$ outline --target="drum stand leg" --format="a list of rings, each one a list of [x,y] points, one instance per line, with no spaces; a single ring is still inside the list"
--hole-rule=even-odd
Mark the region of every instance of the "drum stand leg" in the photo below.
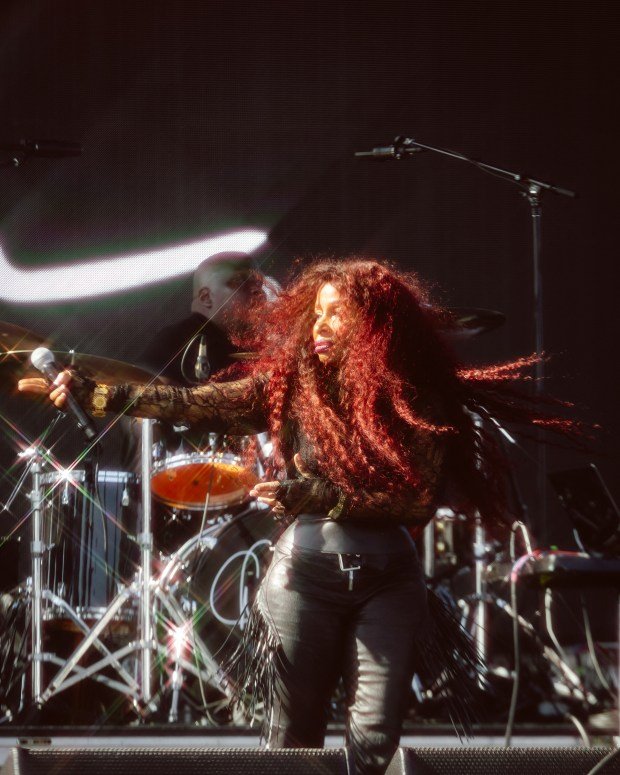
[[[139,687],[134,678],[129,674],[118,660],[118,652],[113,652],[101,641],[97,637],[93,638],[91,629],[86,623],[71,607],[68,603],[48,590],[44,590],[43,598],[59,609],[63,610],[67,617],[76,624],[83,634],[89,645],[93,645],[124,680],[134,696],[140,696]],[[113,614],[119,611],[125,601],[135,596],[135,591],[123,589],[118,593],[124,597],[119,607],[114,600],[111,605],[115,608]],[[105,615],[106,625],[110,620],[109,613],[107,610]],[[84,673],[92,674],[92,666]]]
[[[187,663],[180,656],[177,663],[187,671],[196,675],[207,681],[220,690],[224,690],[220,674],[220,666],[202,639],[194,632],[192,636],[193,648],[197,659]],[[187,628],[187,617],[173,596],[159,584],[155,587],[155,595],[160,605],[170,619],[174,626],[178,628]],[[199,660],[207,669],[206,674],[200,666],[195,663]],[[166,647],[162,645],[161,649],[162,653],[166,653]]]
[[[183,671],[181,665],[181,661],[182,645],[176,642],[172,645],[175,651],[175,660],[171,683],[172,693],[171,704],[168,719],[169,723],[177,723],[179,716],[179,704],[180,692],[183,687]],[[176,638],[184,637],[183,632],[185,628],[180,628]]]
[[[84,656],[93,643],[99,640],[99,636],[122,607],[127,600],[132,596],[132,588],[123,588],[106,611],[105,615],[96,624],[72,655],[65,663],[62,669],[56,674],[41,698],[42,702],[46,701],[59,691],[61,686],[65,681],[83,656]]]

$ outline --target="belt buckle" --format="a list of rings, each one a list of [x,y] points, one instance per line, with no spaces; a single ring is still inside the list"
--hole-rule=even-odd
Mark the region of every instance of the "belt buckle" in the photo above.
[[[338,556],[339,563],[339,567],[342,572],[351,572],[356,571],[361,569],[361,564],[359,564],[361,560],[361,555],[356,554],[354,555],[345,554],[345,555],[339,553]],[[356,557],[358,564],[356,565],[350,565],[345,567],[345,558],[349,558],[351,557]]]

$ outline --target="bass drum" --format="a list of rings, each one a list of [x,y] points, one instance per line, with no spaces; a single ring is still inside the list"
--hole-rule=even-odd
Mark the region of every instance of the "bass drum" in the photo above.
[[[156,597],[159,610],[155,617],[167,631],[158,633],[160,643],[168,643],[168,652],[165,658],[170,666],[174,661],[170,643],[184,651],[186,668],[192,673],[192,666],[198,665],[204,667],[203,678],[214,687],[218,685],[217,672],[219,667],[234,651],[241,639],[248,614],[248,606],[252,603],[259,584],[271,560],[272,554],[271,548],[283,530],[282,524],[277,522],[269,510],[251,508],[239,514],[226,523],[209,527],[200,535],[193,538],[172,555],[157,580]],[[196,670],[193,678],[186,674],[188,690],[195,696],[200,696],[195,686]],[[181,647],[176,637],[182,630],[184,632]],[[187,622],[191,622],[191,631],[187,630]]]

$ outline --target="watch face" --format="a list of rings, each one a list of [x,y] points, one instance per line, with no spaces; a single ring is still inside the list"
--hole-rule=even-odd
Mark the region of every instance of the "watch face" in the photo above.
[[[101,389],[96,389],[91,401],[92,410],[99,414],[103,414],[105,409],[107,405],[107,391],[105,392],[101,391]]]

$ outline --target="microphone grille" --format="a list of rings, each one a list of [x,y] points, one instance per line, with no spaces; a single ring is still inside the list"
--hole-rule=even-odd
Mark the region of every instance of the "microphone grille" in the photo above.
[[[32,352],[30,358],[32,364],[38,371],[54,362],[54,354],[47,348],[43,347],[39,347]]]

